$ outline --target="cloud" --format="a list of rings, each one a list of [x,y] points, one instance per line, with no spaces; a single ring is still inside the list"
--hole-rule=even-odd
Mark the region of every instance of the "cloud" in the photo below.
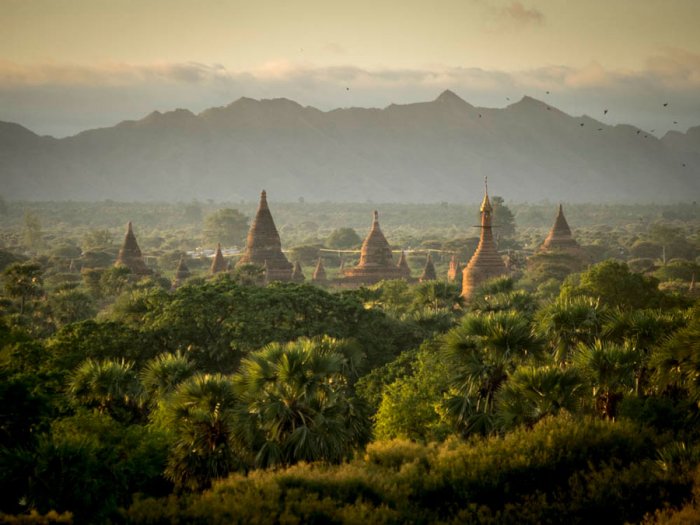
[[[535,25],[543,23],[545,18],[543,13],[537,9],[533,8],[527,8],[519,1],[513,1],[508,5],[500,9],[500,14],[507,19],[518,23],[519,24],[533,24]]]

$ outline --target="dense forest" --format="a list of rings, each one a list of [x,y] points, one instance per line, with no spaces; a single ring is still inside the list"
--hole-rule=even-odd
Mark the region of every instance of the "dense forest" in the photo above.
[[[288,259],[303,266],[308,283],[260,283],[248,267],[210,276],[207,248],[223,243],[234,262],[249,225],[254,203],[0,202],[0,523],[463,523],[684,523],[700,521],[700,287],[700,212],[694,202],[671,205],[575,205],[564,207],[583,256],[537,251],[557,211],[553,205],[507,203],[496,197],[494,214],[499,249],[508,261],[511,275],[485,283],[468,303],[460,298],[460,283],[444,279],[452,255],[466,263],[477,243],[477,206],[376,204],[280,203],[273,209]],[[373,208],[380,210],[383,229],[393,248],[406,250],[415,277],[431,253],[440,279],[419,283],[395,280],[355,289],[308,284],[312,267],[320,256],[332,276],[341,262],[353,265]],[[140,279],[114,264],[124,226],[131,219],[152,276]],[[178,261],[184,256],[193,276],[175,287],[172,281]]]

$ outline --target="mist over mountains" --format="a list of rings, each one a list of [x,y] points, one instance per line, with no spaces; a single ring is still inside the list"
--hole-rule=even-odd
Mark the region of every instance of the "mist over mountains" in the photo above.
[[[653,201],[696,200],[700,195],[700,125],[685,133],[669,132],[661,139],[629,125],[609,126],[590,117],[573,117],[529,96],[503,109],[476,108],[448,90],[432,101],[376,109],[352,108],[324,112],[286,99],[259,100],[242,98],[226,106],[208,109],[197,115],[182,109],[164,113],[154,112],[139,121],[125,121],[111,128],[92,129],[64,139],[40,136],[17,124],[0,121],[0,192],[5,198],[39,200],[174,200],[209,199],[228,201],[255,199],[262,188],[267,188],[272,200],[347,201],[403,202],[470,201],[480,198],[483,177],[488,175],[492,192],[517,201]]]

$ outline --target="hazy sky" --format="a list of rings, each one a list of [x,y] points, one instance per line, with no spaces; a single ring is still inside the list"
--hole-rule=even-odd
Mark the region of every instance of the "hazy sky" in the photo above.
[[[19,122],[37,132],[62,136],[92,127],[112,125],[121,120],[139,118],[154,109],[166,110],[183,107],[196,111],[228,103],[241,96],[262,98],[282,96],[324,109],[352,106],[375,106],[432,99],[448,87],[473,104],[501,107],[527,93],[572,114],[586,113],[602,119],[602,108],[609,108],[607,123],[628,122],[659,133],[700,124],[700,0],[389,0],[281,0],[0,0],[0,120]]]

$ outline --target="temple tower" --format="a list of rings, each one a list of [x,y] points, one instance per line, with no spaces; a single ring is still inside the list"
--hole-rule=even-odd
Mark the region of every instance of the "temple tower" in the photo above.
[[[459,270],[459,263],[457,259],[456,255],[452,255],[449,265],[447,275],[448,282],[456,282]]]
[[[186,257],[182,256],[179,262],[175,272],[175,277],[173,283],[173,287],[177,287],[181,285],[185,280],[191,276],[190,271],[185,262],[185,258]]]
[[[581,248],[573,237],[569,226],[563,213],[563,208],[560,203],[555,221],[547,237],[541,246],[540,251],[546,252],[559,251],[578,252]]]
[[[431,255],[429,252],[423,272],[419,279],[420,283],[428,281],[435,280],[437,279],[436,272],[432,259]]]
[[[291,281],[297,283],[302,283],[306,280],[304,275],[299,261],[296,261],[294,265],[293,271],[291,277]]]
[[[142,254],[135,237],[131,222],[129,222],[123,244],[119,251],[115,266],[121,266],[129,268],[132,274],[139,276],[144,276],[151,275],[151,270],[147,268],[142,256]]]
[[[402,278],[409,279],[411,276],[411,271],[408,265],[406,256],[405,251],[402,250],[399,261],[397,266],[400,271]]]
[[[293,266],[282,253],[280,238],[268,206],[265,189],[261,193],[259,206],[254,220],[248,234],[245,253],[236,265],[250,263],[266,267],[266,281],[289,281],[292,277]]]
[[[384,280],[402,278],[401,270],[394,264],[391,249],[379,226],[378,213],[375,209],[373,216],[373,222],[369,233],[362,244],[359,264],[353,268],[344,270],[345,280],[364,284],[372,284]]]
[[[319,257],[317,264],[312,276],[312,281],[318,283],[324,283],[327,281],[327,277],[325,269],[321,257]]]
[[[462,297],[469,300],[480,285],[489,280],[507,273],[504,262],[498,252],[493,238],[492,227],[492,217],[493,209],[489,199],[487,183],[485,178],[485,194],[480,209],[481,216],[480,233],[480,241],[474,254],[463,271],[462,288]]]
[[[210,271],[212,275],[223,272],[226,272],[228,268],[228,264],[224,258],[221,249],[221,244],[219,243],[213,259]]]

